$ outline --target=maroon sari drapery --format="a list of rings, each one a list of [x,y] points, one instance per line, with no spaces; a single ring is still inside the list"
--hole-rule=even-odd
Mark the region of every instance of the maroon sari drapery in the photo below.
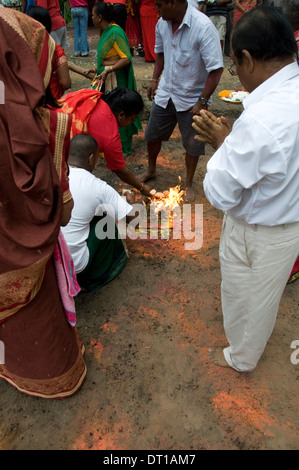
[[[24,393],[45,398],[63,398],[75,393],[81,385],[86,375],[86,367],[82,356],[83,348],[76,329],[68,325],[59,293],[53,259],[53,254],[59,234],[63,203],[71,199],[68,183],[66,156],[68,152],[71,124],[71,116],[43,107],[46,89],[50,82],[55,43],[42,25],[31,18],[15,10],[0,8],[0,79],[4,86],[4,103],[0,105],[0,329],[0,339],[5,347],[5,364],[0,366],[0,376]]]

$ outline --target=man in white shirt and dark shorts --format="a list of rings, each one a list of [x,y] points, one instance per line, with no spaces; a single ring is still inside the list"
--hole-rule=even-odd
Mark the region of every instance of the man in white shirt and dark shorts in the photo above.
[[[195,198],[192,184],[199,157],[204,153],[204,144],[194,141],[195,132],[192,126],[192,114],[198,114],[201,109],[206,109],[211,100],[211,96],[219,82],[223,69],[223,59],[217,30],[209,19],[185,0],[156,0],[156,8],[161,17],[156,26],[156,42],[155,46],[156,62],[152,79],[148,88],[148,96],[150,100],[154,100],[145,134],[148,147],[148,169],[139,178],[143,181],[156,177],[156,161],[161,148],[162,142],[169,139],[177,123],[178,123],[186,153],[185,159],[186,169],[185,189],[186,193],[185,202],[193,202]]]
[[[244,111],[232,127],[224,117],[218,118],[207,111],[202,111],[200,116],[195,116],[193,126],[200,134],[197,139],[211,144],[217,150],[208,163],[204,184],[204,191],[211,205],[225,212],[219,249],[222,279],[221,292],[224,327],[229,346],[210,351],[215,364],[230,367],[241,372],[253,371],[256,367],[274,327],[281,297],[294,263],[299,253],[299,72],[296,43],[290,23],[280,10],[269,7],[260,7],[245,14],[238,22],[233,31],[231,44],[232,56],[240,81],[250,93],[243,103]]]

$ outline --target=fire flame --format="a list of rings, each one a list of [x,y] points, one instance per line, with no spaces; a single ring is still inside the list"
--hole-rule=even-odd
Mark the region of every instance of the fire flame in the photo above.
[[[185,190],[181,190],[181,185],[176,186],[169,189],[169,192],[167,191],[164,192],[164,197],[158,198],[152,200],[152,204],[154,204],[156,213],[157,211],[164,210],[172,211],[175,207],[179,206],[183,199],[183,195],[185,194]]]
[[[174,223],[177,223],[179,214],[175,210],[180,204],[182,202],[185,191],[181,189],[180,183],[174,187],[170,188],[169,191],[160,192],[156,192],[156,190],[151,190],[152,197],[141,201],[146,208],[148,216],[146,226],[140,225],[138,231],[146,230],[149,233],[165,229],[169,230],[174,228]],[[151,211],[158,215],[158,219],[157,222],[151,219]],[[166,217],[161,215],[164,213],[168,213]]]
[[[162,210],[174,211],[175,207],[179,206],[183,199],[185,192],[184,190],[181,190],[181,185],[179,184],[174,187],[170,188],[169,191],[164,191],[159,199],[158,197],[152,199],[151,204],[155,205],[155,212]],[[181,179],[179,176],[179,180],[181,183]]]

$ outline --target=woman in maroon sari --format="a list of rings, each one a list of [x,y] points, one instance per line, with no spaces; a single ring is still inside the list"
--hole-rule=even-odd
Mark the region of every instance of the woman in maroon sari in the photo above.
[[[0,163],[1,167],[0,210],[0,338],[5,350],[5,363],[0,365],[0,376],[23,393],[44,398],[63,398],[71,395],[79,389],[86,375],[86,368],[83,358],[83,346],[80,342],[76,328],[68,322],[59,289],[53,254],[56,249],[61,226],[68,222],[73,203],[68,187],[67,164],[64,157],[68,152],[71,118],[45,105],[47,100],[55,43],[41,24],[18,11],[6,8],[0,8],[0,78],[4,85],[4,104],[0,104]]]

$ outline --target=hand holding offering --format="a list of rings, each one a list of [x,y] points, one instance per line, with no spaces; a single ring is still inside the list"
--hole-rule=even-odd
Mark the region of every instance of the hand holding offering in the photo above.
[[[164,197],[165,195],[164,193],[160,192],[158,192],[154,189],[153,189],[149,192],[151,193],[151,197],[160,199]]]

